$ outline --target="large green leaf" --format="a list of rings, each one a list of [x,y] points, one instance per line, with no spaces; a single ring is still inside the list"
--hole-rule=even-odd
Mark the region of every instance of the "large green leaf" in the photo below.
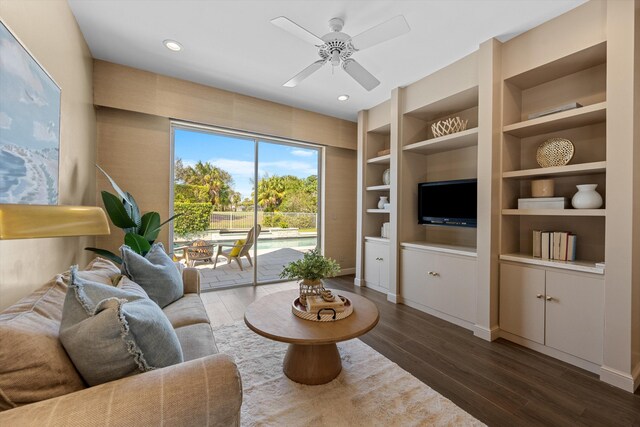
[[[113,224],[118,227],[124,229],[136,227],[135,222],[130,218],[125,209],[122,201],[116,196],[106,191],[101,192],[105,208]]]
[[[143,256],[150,250],[151,246],[149,242],[142,236],[131,232],[126,234],[124,239],[124,243],[137,253]]]
[[[156,230],[153,230],[159,232],[162,226],[168,223],[174,219],[184,214],[182,212],[171,217],[157,226]]]
[[[134,198],[131,194],[127,192],[126,194],[128,199],[129,204],[125,204],[125,208],[131,218],[136,224],[139,227],[141,223],[141,213],[139,208]]]
[[[104,249],[90,247],[86,247],[85,250],[91,251],[96,253],[97,254],[118,264],[122,264],[122,258],[116,255],[111,252]]]
[[[96,166],[105,176],[109,181],[111,185],[116,192],[126,203],[131,204],[132,204],[127,195],[129,193],[126,193],[122,190],[120,188],[115,182],[100,166],[96,165]]]
[[[138,229],[138,234],[144,237],[149,243],[153,243],[158,236],[160,229],[160,215],[156,212],[148,212],[143,215],[141,219],[141,223]]]

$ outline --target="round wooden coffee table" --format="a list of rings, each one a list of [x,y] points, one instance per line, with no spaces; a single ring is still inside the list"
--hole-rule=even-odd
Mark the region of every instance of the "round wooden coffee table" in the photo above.
[[[283,362],[283,370],[286,376],[296,382],[309,385],[325,384],[337,377],[342,368],[340,355],[335,343],[359,337],[374,328],[379,319],[377,307],[367,299],[351,292],[333,291],[350,299],[354,307],[353,313],[345,319],[329,322],[318,322],[300,319],[291,312],[291,305],[294,299],[299,296],[298,289],[274,293],[261,298],[247,307],[244,318],[248,327],[258,334],[273,340],[288,343],[289,347]]]

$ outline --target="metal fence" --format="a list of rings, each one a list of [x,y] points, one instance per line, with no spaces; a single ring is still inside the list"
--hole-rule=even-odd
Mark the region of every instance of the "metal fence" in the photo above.
[[[258,223],[264,227],[277,228],[317,229],[317,213],[287,212],[266,212],[258,211]],[[210,229],[218,230],[223,229],[248,229],[253,227],[254,222],[253,218],[254,212],[250,211],[248,212],[212,212],[210,216]]]

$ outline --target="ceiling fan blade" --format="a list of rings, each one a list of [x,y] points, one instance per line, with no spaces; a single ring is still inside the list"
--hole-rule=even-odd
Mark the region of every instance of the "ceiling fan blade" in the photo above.
[[[352,59],[348,59],[343,62],[342,67],[351,77],[368,91],[370,91],[379,85],[380,81],[370,73],[360,64],[356,61]]]
[[[367,30],[351,38],[351,43],[354,48],[359,51],[399,36],[411,31],[403,15],[399,15],[391,19]]]
[[[281,16],[271,20],[270,22],[280,28],[292,34],[297,37],[314,45],[321,45],[325,42],[319,37],[300,26],[287,18],[283,16]]]
[[[300,72],[287,82],[282,85],[288,87],[295,87],[301,82],[315,72],[321,68],[326,62],[325,60],[318,60],[307,67]]]

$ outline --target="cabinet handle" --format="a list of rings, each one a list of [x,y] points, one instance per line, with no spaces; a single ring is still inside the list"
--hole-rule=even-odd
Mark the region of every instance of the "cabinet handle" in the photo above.
[[[428,275],[435,277],[439,277],[440,275],[439,273],[431,271],[430,272],[429,270]]]
[[[543,298],[543,295],[541,294],[538,294],[537,293],[536,298],[540,299]]]
[[[554,298],[550,296],[546,296],[546,301],[553,301],[554,299]]]

